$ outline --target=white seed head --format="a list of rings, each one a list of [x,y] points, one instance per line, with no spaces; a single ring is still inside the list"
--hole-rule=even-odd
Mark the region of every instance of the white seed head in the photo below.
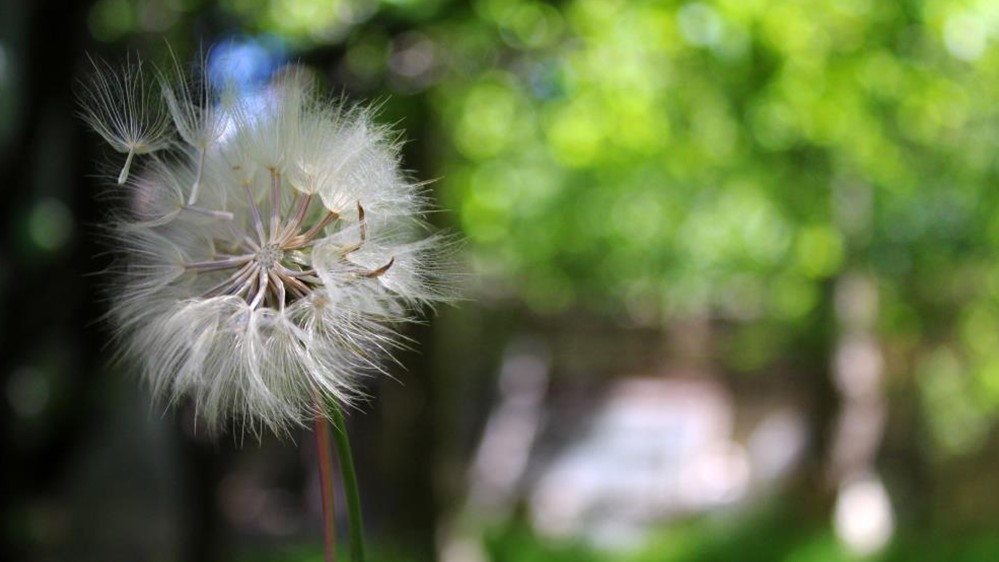
[[[155,156],[127,183],[126,211],[111,222],[120,261],[113,271],[111,316],[125,355],[137,359],[155,396],[167,402],[190,398],[208,431],[217,431],[231,421],[256,433],[262,426],[279,433],[324,414],[323,400],[351,401],[358,396],[358,378],[384,369],[382,362],[402,344],[394,326],[414,319],[414,309],[449,299],[453,293],[447,266],[453,245],[447,236],[431,234],[420,218],[427,209],[419,185],[409,182],[399,167],[399,146],[391,130],[374,124],[370,111],[320,99],[302,71],[289,70],[261,94],[238,94],[229,90],[224,104],[207,94],[191,95],[191,88],[163,83],[165,94],[157,112],[167,106],[183,142],[165,154]],[[83,110],[87,121],[119,151],[118,123],[104,123],[106,98],[98,98],[98,107]],[[103,75],[108,84],[129,84],[138,71],[130,66],[119,75]],[[220,91],[205,83],[202,92]]]

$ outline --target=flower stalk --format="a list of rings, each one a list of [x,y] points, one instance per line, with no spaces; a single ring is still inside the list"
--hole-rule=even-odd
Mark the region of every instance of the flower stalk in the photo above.
[[[165,404],[191,401],[199,415],[199,426],[213,433],[232,428],[260,435],[262,428],[287,437],[295,429],[314,424],[322,495],[326,562],[335,562],[334,446],[345,491],[351,561],[364,562],[364,545],[358,484],[342,409],[361,397],[360,378],[369,373],[387,373],[382,361],[407,344],[397,326],[418,319],[414,311],[451,300],[455,292],[450,267],[454,239],[432,233],[423,220],[428,210],[423,185],[412,181],[400,166],[400,142],[392,129],[375,124],[371,110],[318,96],[306,70],[291,68],[280,71],[266,88],[245,94],[230,85],[214,83],[204,72],[189,81],[175,59],[171,69],[157,72],[156,84],[147,83],[139,61],[119,69],[95,60],[93,78],[81,84],[81,117],[115,150],[127,156],[113,189],[123,205],[108,214],[107,231],[116,251],[107,289],[121,355],[135,361],[154,396]]]
[[[336,562],[336,534],[335,501],[333,475],[333,458],[331,448],[331,439],[329,422],[323,416],[317,416],[314,421],[314,431],[319,474],[324,535],[324,562]]]
[[[330,412],[334,427],[334,439],[340,467],[342,473],[346,505],[348,512],[349,538],[349,544],[352,562],[364,562],[365,557],[363,524],[359,490],[345,419],[342,410],[337,403],[330,401],[329,406]]]

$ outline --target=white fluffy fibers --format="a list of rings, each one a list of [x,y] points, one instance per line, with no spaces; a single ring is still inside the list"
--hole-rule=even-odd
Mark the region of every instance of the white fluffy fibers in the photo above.
[[[427,207],[419,186],[409,181],[399,168],[399,145],[392,131],[373,122],[371,111],[318,97],[303,72],[286,68],[266,89],[248,95],[177,75],[176,68],[159,76],[160,95],[153,99],[134,64],[117,72],[101,63],[83,98],[85,120],[117,150],[129,154],[117,188],[127,204],[110,223],[119,263],[111,270],[112,315],[123,353],[137,360],[154,395],[165,402],[192,399],[202,426],[214,433],[230,423],[256,433],[262,427],[281,433],[323,414],[323,400],[349,401],[358,395],[357,377],[377,371],[401,341],[393,326],[413,319],[413,311],[451,296],[446,257],[451,246],[446,236],[431,234],[421,218]],[[168,114],[173,122],[161,125],[160,114]]]

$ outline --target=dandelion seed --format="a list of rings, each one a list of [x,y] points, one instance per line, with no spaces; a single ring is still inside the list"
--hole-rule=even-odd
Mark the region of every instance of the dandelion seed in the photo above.
[[[212,144],[216,142],[225,129],[226,121],[215,100],[218,88],[210,81],[204,65],[194,71],[195,79],[188,79],[175,55],[171,52],[171,71],[160,74],[160,83],[169,113],[180,136],[197,154],[196,172],[187,204],[194,205],[197,201],[207,153]]]
[[[144,79],[141,60],[127,64],[122,72],[118,72],[106,62],[90,59],[94,69],[93,76],[81,83],[80,93],[81,117],[107,142],[117,151],[128,155],[117,179],[118,185],[123,185],[128,179],[134,156],[151,153],[169,146],[170,125],[168,116],[158,101],[156,92]]]
[[[164,96],[160,107],[146,107],[144,91],[135,86],[139,70],[131,66],[116,76],[103,71],[98,95],[87,96],[84,117],[115,149],[140,154],[138,146],[165,146],[164,125],[157,119],[138,127],[107,108],[117,106],[110,96],[125,96],[123,106],[159,115],[165,104],[184,143],[138,171],[129,191],[127,215],[114,219],[111,229],[121,257],[111,285],[112,313],[124,354],[137,359],[155,396],[167,402],[192,398],[204,426],[215,432],[231,421],[257,432],[263,426],[280,434],[325,415],[316,396],[348,402],[358,397],[358,378],[366,373],[385,372],[381,362],[404,343],[395,330],[399,323],[413,320],[415,309],[450,299],[453,292],[447,265],[453,245],[448,237],[432,233],[419,221],[427,206],[419,185],[409,181],[399,168],[399,146],[391,130],[375,125],[370,111],[320,99],[302,71],[289,68],[262,94],[236,96],[228,106],[217,106],[210,95],[163,82]]]

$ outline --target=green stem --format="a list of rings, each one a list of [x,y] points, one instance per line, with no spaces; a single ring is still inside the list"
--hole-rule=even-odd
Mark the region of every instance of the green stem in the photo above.
[[[364,549],[363,526],[359,490],[352,454],[343,413],[339,405],[331,400],[330,405],[331,415],[334,427],[333,435],[339,463],[342,474],[348,516],[351,558],[351,562],[365,562]]]

